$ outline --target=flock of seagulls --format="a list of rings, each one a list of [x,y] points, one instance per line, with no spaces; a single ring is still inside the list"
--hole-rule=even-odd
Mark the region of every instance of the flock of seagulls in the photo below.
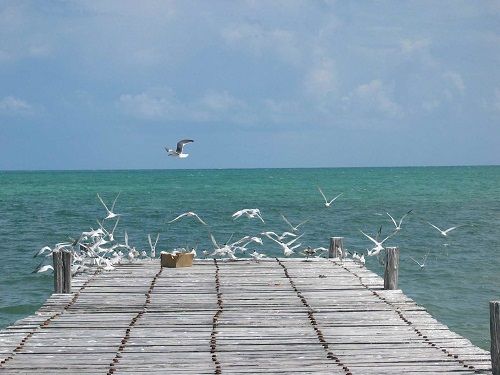
[[[106,212],[105,216],[102,221],[96,220],[99,227],[96,229],[90,228],[90,230],[81,232],[77,239],[72,239],[66,242],[57,243],[52,247],[46,245],[34,254],[34,258],[42,258],[41,262],[33,271],[33,273],[43,273],[53,270],[52,261],[52,254],[56,252],[70,252],[72,255],[72,263],[71,268],[74,275],[97,267],[109,272],[114,269],[116,264],[124,262],[132,262],[138,259],[151,259],[156,257],[156,248],[159,238],[159,233],[156,237],[156,240],[153,242],[149,233],[148,238],[151,249],[150,254],[143,250],[137,250],[135,246],[130,246],[127,231],[124,232],[123,243],[116,240],[115,234],[121,215],[114,212],[116,202],[120,194],[116,196],[110,208],[106,205],[98,193],[97,197],[103,206]]]
[[[109,207],[98,193],[97,197],[105,210],[105,215],[102,221],[97,220],[99,227],[88,231],[83,231],[77,238],[67,242],[57,243],[53,247],[45,246],[35,253],[34,257],[43,257],[42,262],[35,268],[34,273],[41,273],[53,270],[52,265],[47,264],[54,252],[66,251],[73,253],[73,260],[72,269],[73,273],[83,272],[92,267],[98,267],[104,270],[113,270],[116,264],[124,262],[132,262],[138,259],[151,259],[156,258],[156,249],[160,236],[159,232],[154,241],[149,233],[147,237],[151,251],[149,255],[145,250],[138,250],[129,244],[128,233],[124,231],[123,244],[116,240],[115,234],[121,215],[115,212],[115,205],[121,193],[118,193]],[[278,232],[274,231],[264,231],[256,235],[246,235],[235,241],[231,242],[232,234],[224,244],[218,243],[212,233],[209,234],[213,248],[201,251],[202,257],[220,257],[229,261],[241,259],[237,256],[245,254],[258,262],[268,256],[264,253],[256,250],[255,246],[264,244],[263,238],[266,238],[279,247],[285,257],[300,254],[308,260],[313,257],[321,257],[328,253],[329,248],[304,246],[302,251],[298,251],[304,245],[299,241],[303,236],[305,232],[300,233],[300,228],[310,220],[304,220],[294,225],[282,212],[280,215],[284,223],[289,227],[289,231]],[[399,233],[402,229],[403,220],[414,211],[409,209],[398,221],[390,213],[386,212],[394,226],[392,233],[381,239],[381,226],[376,236],[372,236],[359,229],[360,233],[372,243],[372,247],[360,252],[345,250],[341,254],[341,259],[349,257],[364,267],[366,261],[365,257],[376,256],[380,261],[379,254],[385,250],[385,242]],[[244,208],[235,212],[231,216],[233,221],[241,218],[256,219],[265,224],[261,211],[257,208]],[[195,141],[188,139],[183,139],[178,142],[175,150],[165,147],[170,157],[185,158],[190,154],[184,153],[184,146]],[[197,223],[210,227],[196,212],[188,211],[178,215],[166,223],[171,224],[185,218],[194,218]],[[329,209],[344,193],[339,193],[331,199],[327,198],[319,185],[318,190],[322,198],[325,208]],[[456,226],[443,230],[428,221],[427,223],[440,232],[443,237],[447,237],[449,233],[461,226]],[[425,268],[429,251],[420,262],[409,256],[421,269]],[[190,249],[182,248],[174,250],[186,252]],[[196,256],[196,248],[191,248],[191,252]]]

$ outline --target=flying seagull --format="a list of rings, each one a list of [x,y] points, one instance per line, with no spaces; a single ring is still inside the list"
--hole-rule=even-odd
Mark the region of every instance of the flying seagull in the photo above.
[[[326,197],[319,186],[318,185],[318,189],[324,199],[325,203],[325,207],[330,207],[330,206],[336,199],[340,197],[343,193],[341,193],[329,201],[328,201]]]
[[[281,215],[281,216],[286,223],[291,227],[292,231],[293,232],[297,232],[299,227],[309,221],[309,219],[306,220],[296,225],[295,226],[291,224],[289,220],[282,214]]]
[[[110,210],[108,208],[100,196],[98,192],[97,195],[97,196],[100,201],[104,207],[107,212],[107,216],[103,219],[111,219],[121,215],[113,212],[116,201],[118,198],[120,194],[121,193],[118,193],[113,202],[113,203]]]
[[[186,144],[194,142],[194,140],[186,139],[182,140],[178,142],[175,150],[165,147],[165,149],[168,153],[169,157],[170,156],[181,158],[187,158],[189,154],[183,152],[183,149]]]
[[[187,216],[188,217],[195,217],[198,221],[204,225],[207,225],[196,213],[192,212],[186,212],[182,214],[181,214],[172,220],[167,223],[171,223],[178,220],[183,217]]]
[[[413,211],[411,210],[410,210],[404,215],[403,215],[399,221],[399,223],[397,223],[393,217],[387,212],[387,214],[391,219],[395,226],[395,230],[397,231],[401,230],[401,225],[405,217]]]
[[[384,242],[395,234],[395,232],[394,232],[381,241],[375,239],[360,230],[361,233],[366,237],[372,241],[375,245],[372,249],[372,250],[368,252],[368,255],[371,256],[377,255],[385,248],[382,246]]]
[[[452,227],[445,230],[442,230],[436,226],[429,222],[427,223],[436,229],[445,237],[447,236],[449,232],[459,227],[459,226]]]

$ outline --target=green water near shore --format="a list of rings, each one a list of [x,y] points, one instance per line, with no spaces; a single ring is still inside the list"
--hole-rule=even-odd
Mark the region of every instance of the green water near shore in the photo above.
[[[234,232],[234,237],[270,230],[278,231],[288,229],[279,214],[284,213],[294,224],[309,218],[303,228],[302,244],[314,246],[328,246],[329,236],[344,236],[346,247],[360,252],[371,245],[358,230],[373,233],[382,225],[385,234],[393,229],[386,212],[398,217],[413,208],[400,234],[390,239],[388,245],[401,247],[400,287],[439,320],[483,348],[489,349],[489,320],[488,301],[500,299],[500,167],[341,168],[331,169],[179,170],[16,172],[0,172],[0,320],[0,328],[34,312],[50,294],[53,286],[51,275],[30,274],[39,261],[32,254],[43,246],[55,244],[97,225],[96,218],[102,219],[105,213],[95,195],[99,192],[107,202],[121,191],[115,210],[123,215],[117,230],[119,241],[127,229],[131,243],[140,249],[148,249],[147,233],[161,233],[158,247],[162,250],[180,246],[197,245],[199,251],[210,248],[209,231],[222,243]],[[230,215],[239,209],[259,207],[266,223],[242,219],[233,222]],[[190,220],[166,223],[178,214],[189,210],[197,212],[210,226],[206,227]],[[327,197],[344,193],[329,210],[324,207],[316,185],[321,186]],[[443,238],[426,221],[445,228],[458,225],[465,225],[452,232],[448,238]],[[271,256],[280,254],[280,249],[268,240],[259,250]],[[367,267],[380,274],[383,270],[375,258],[368,258]],[[409,258],[421,259],[429,250],[430,254],[426,266],[423,270]]]

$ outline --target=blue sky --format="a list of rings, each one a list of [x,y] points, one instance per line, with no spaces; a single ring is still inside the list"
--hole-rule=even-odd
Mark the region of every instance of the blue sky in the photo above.
[[[492,1],[255,1],[115,1],[0,1],[0,169],[90,169],[377,166],[500,164],[500,1]],[[187,149],[191,157],[180,161],[167,157],[163,147],[186,137],[196,140]]]

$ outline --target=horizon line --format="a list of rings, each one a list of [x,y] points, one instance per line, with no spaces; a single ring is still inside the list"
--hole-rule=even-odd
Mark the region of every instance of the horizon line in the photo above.
[[[209,170],[256,170],[279,169],[356,169],[397,168],[426,168],[433,167],[431,168],[472,167],[498,167],[500,164],[464,164],[462,165],[412,165],[390,166],[348,166],[326,167],[246,167],[208,168],[135,168],[131,169],[123,168],[113,168],[109,169],[105,168],[101,169],[0,169],[0,173],[11,172],[101,172],[124,171],[170,171]]]

